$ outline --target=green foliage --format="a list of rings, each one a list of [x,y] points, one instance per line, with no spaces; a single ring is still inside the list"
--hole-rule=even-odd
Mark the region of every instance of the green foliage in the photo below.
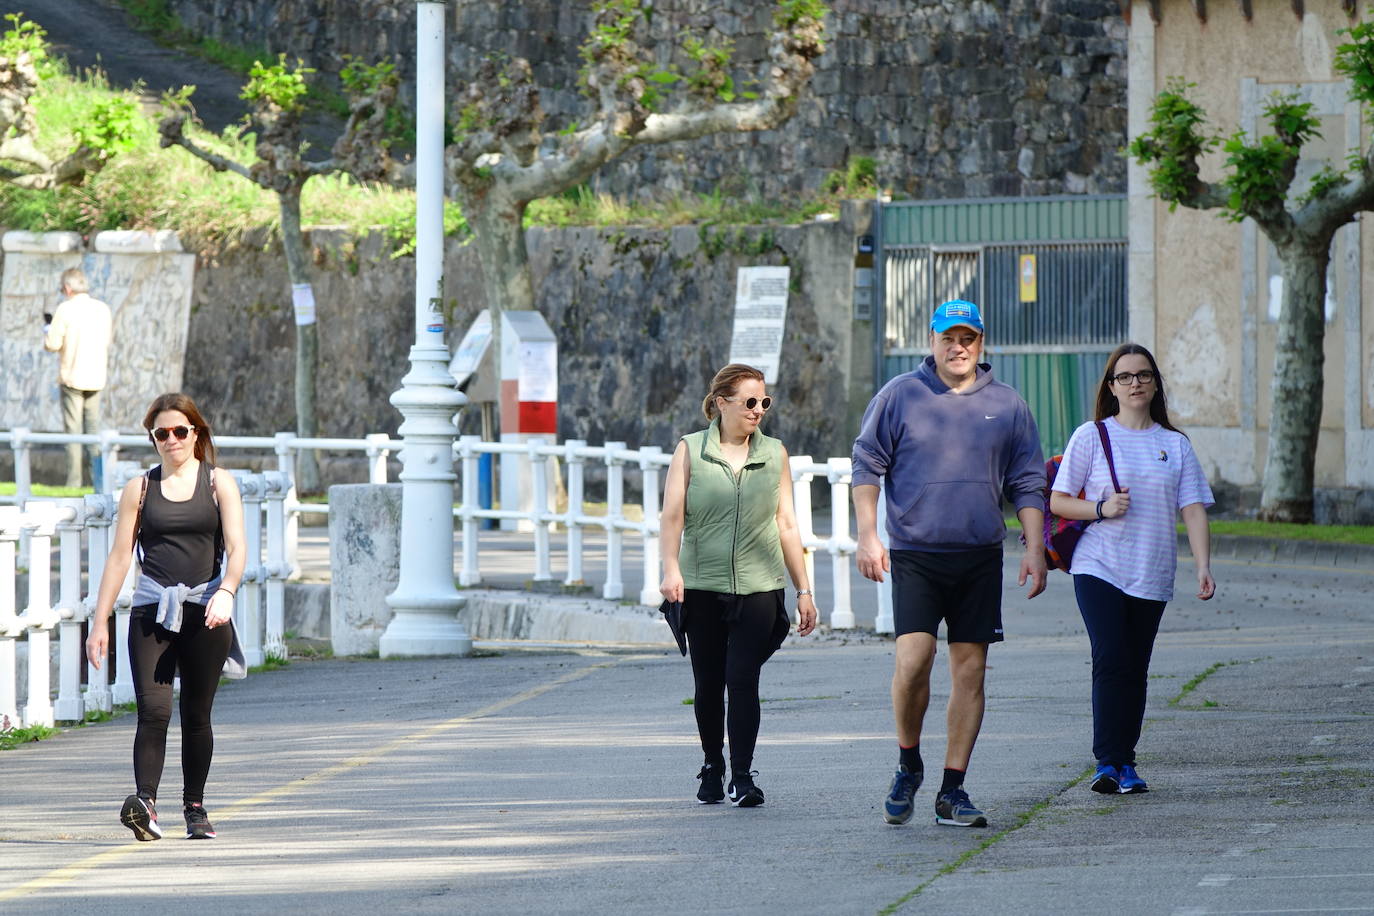
[[[46,39],[46,31],[37,23],[30,20],[24,20],[22,12],[6,14],[3,18],[10,23],[10,27],[0,36],[0,55],[11,59],[27,52],[40,78],[45,79],[57,72],[59,68],[55,60],[49,55]]]
[[[298,59],[294,69],[288,68],[285,53],[279,55],[277,63],[266,66],[256,59],[249,73],[249,80],[239,97],[255,104],[264,101],[272,103],[284,111],[298,113],[303,111],[305,98],[308,92],[305,76],[315,72],[314,68],[308,68]]]
[[[7,728],[0,731],[0,751],[14,749],[25,743],[37,742],[57,734],[56,730],[50,727],[42,725],[34,725],[20,728]],[[8,722],[8,718],[3,721]]]
[[[413,255],[416,248],[416,210],[412,204],[407,210],[397,212],[394,217],[380,224],[380,228],[390,241],[393,247],[391,255],[393,259]],[[464,238],[470,234],[470,229],[458,205],[445,199],[443,212],[444,232],[446,237]]]
[[[87,123],[78,125],[73,130],[73,134],[78,143],[100,151],[107,157],[131,149],[134,145],[134,136],[142,116],[137,103],[127,96],[116,96],[97,103]]]
[[[871,197],[877,189],[877,166],[875,158],[864,156],[856,156],[849,159],[844,170],[837,170],[830,173],[825,180],[825,189],[831,194],[841,194],[847,197]]]
[[[698,65],[698,69],[687,76],[688,87],[694,92],[700,94],[712,94],[723,102],[733,102],[740,94],[736,92],[733,78],[724,70],[730,63],[734,44],[728,39],[719,45],[709,45],[695,37],[689,37],[683,41],[683,51]]]
[[[164,33],[182,29],[180,21],[171,9],[168,0],[122,0],[123,6],[139,27],[157,33]]]
[[[822,0],[779,0],[774,13],[774,20],[776,25],[784,29],[789,29],[798,24],[813,20],[820,21],[828,11],[828,5]]]
[[[1223,148],[1227,155],[1226,163],[1232,170],[1223,182],[1229,191],[1225,214],[1230,221],[1239,222],[1255,211],[1284,199],[1288,183],[1286,171],[1297,158],[1299,150],[1273,135],[1263,136],[1255,144],[1248,144],[1244,131],[1239,131],[1225,142]]]
[[[347,92],[355,96],[370,96],[387,87],[396,87],[400,82],[393,63],[385,60],[370,65],[351,55],[344,55],[344,64],[339,74],[341,83]],[[381,142],[389,148],[395,141],[412,141],[414,132],[413,120],[399,107],[393,105],[387,109],[384,120],[385,139]],[[347,116],[349,110],[348,103],[343,102],[343,115]]]
[[[1295,94],[1274,93],[1265,104],[1264,112],[1276,134],[1283,142],[1291,146],[1300,147],[1313,137],[1320,137],[1319,119],[1311,114],[1312,103],[1299,103]]]
[[[1204,132],[1206,113],[1187,97],[1188,91],[1197,85],[1174,77],[1156,99],[1151,112],[1151,130],[1137,137],[1127,146],[1127,153],[1142,165],[1153,166],[1150,171],[1150,182],[1157,195],[1174,209],[1180,201],[1189,196],[1196,180],[1196,159],[1220,143],[1220,139]]]
[[[1344,183],[1347,179],[1346,173],[1342,170],[1338,170],[1328,164],[1312,177],[1308,188],[1297,200],[1300,206],[1321,197],[1332,189]]]
[[[580,76],[585,91],[590,92],[587,79],[591,68],[603,59],[615,57],[625,52],[626,46],[632,44],[633,34],[640,18],[647,20],[651,14],[651,7],[646,7],[641,0],[598,0],[593,5],[594,27],[579,51],[584,63]],[[638,79],[643,81],[644,89],[635,101],[650,112],[659,110],[667,96],[666,88],[682,78],[673,68],[660,69],[643,62],[628,68],[617,80],[621,88]]]
[[[1338,45],[1332,67],[1350,81],[1350,98],[1364,105],[1374,104],[1374,22],[1365,22],[1348,29],[1339,30],[1337,34],[1349,35],[1352,41]]]

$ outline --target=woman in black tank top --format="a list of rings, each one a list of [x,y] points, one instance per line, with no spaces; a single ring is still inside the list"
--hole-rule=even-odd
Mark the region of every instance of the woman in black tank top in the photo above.
[[[211,708],[226,661],[237,648],[232,621],[234,597],[245,568],[243,509],[233,476],[214,468],[215,453],[210,427],[188,396],[167,393],[154,400],[143,422],[162,462],[157,467],[128,483],[121,494],[112,549],[102,576],[87,642],[87,657],[98,670],[109,648],[108,620],[136,549],[140,564],[127,641],[139,715],[133,750],[136,792],[126,798],[120,818],[139,840],[155,840],[163,836],[154,808],[164,763],[174,677],[180,675],[184,812],[189,840],[216,837],[202,803],[213,751]]]

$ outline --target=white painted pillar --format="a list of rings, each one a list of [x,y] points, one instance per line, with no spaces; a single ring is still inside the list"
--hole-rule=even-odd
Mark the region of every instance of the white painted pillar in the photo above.
[[[464,603],[454,584],[453,485],[454,414],[466,401],[448,370],[449,354],[444,335],[443,302],[444,100],[445,2],[422,0],[417,1],[416,182],[416,240],[415,343],[410,352],[412,368],[390,400],[402,414],[402,526],[398,588],[386,599],[395,614],[379,642],[380,656],[470,655],[473,643],[457,616]]]
[[[552,581],[551,562],[551,550],[548,475],[549,462],[539,454],[539,449],[546,445],[544,438],[537,437],[527,440],[528,461],[531,470],[532,500],[530,515],[533,528],[536,568],[533,581],[542,582]]]
[[[107,481],[111,483],[111,491],[85,497],[85,512],[87,547],[88,593],[84,600],[84,618],[89,620],[96,607],[99,586],[110,549],[112,525],[118,494],[112,495],[114,467],[112,462],[103,469]],[[87,662],[87,684],[84,696],[86,708],[108,712],[112,710],[112,699],[109,683],[109,657],[98,670]]]
[[[85,707],[81,691],[81,669],[84,652],[81,630],[86,614],[81,599],[81,576],[82,570],[81,547],[85,502],[79,499],[63,499],[56,528],[59,541],[59,599],[56,609],[61,619],[59,623],[59,691],[53,714],[56,720],[79,722],[84,719]]]
[[[803,556],[807,579],[814,591],[816,585],[814,549],[810,546],[815,538],[812,490],[813,473],[802,473],[799,469],[812,466],[812,456],[802,456],[790,456],[790,471],[793,481],[793,491],[794,513],[797,520],[799,537],[803,546]],[[795,614],[793,620],[797,622]]]
[[[583,530],[578,518],[583,514],[585,457],[579,452],[587,446],[586,440],[569,439],[564,444],[565,453],[564,458],[568,471],[568,508],[566,517],[567,535],[567,570],[564,585],[575,586],[584,585],[583,560]]]
[[[22,720],[25,726],[42,725],[51,726],[55,723],[50,695],[51,631],[44,627],[31,625],[33,621],[49,616],[50,609],[51,540],[55,530],[57,508],[55,502],[30,502],[25,512],[30,522],[28,604],[24,615],[31,623],[27,631],[28,649],[28,691]]]
[[[615,524],[623,517],[624,473],[623,461],[618,453],[626,449],[626,442],[605,442],[605,460],[607,467],[607,503],[606,526],[607,541],[606,578],[602,598],[616,600],[623,598],[624,590],[621,565],[622,561],[623,531]]]
[[[482,441],[479,435],[463,435],[459,441],[459,451],[462,464],[462,561],[459,577],[460,584],[466,587],[481,584],[479,557],[481,519],[473,514],[480,508],[479,485],[481,453],[476,450],[476,445]]]
[[[293,482],[280,472],[268,472],[263,475],[265,480],[264,491],[267,507],[267,562],[264,569],[266,602],[263,647],[263,655],[283,660],[288,657],[284,639],[284,605],[285,583],[291,571],[287,558],[287,525],[286,504]]]
[[[262,646],[265,569],[263,558],[263,503],[265,496],[265,479],[262,475],[235,472],[241,495],[244,515],[246,560],[242,578],[235,600],[235,621],[247,665],[251,667],[264,664],[264,654]]]
[[[659,591],[661,555],[659,524],[660,509],[659,490],[660,465],[656,459],[662,457],[662,448],[657,446],[645,446],[640,448],[642,479],[642,506],[645,529],[643,536],[643,581],[640,598],[640,604],[653,607],[661,603],[662,597]]]
[[[18,725],[17,693],[17,634],[14,630],[17,619],[15,581],[17,561],[17,549],[21,511],[18,507],[0,507],[0,716],[8,717],[13,724]]]
[[[849,494],[851,474],[851,458],[831,458],[828,462],[829,470],[828,477],[831,484],[832,578],[834,594],[834,607],[831,614],[831,629],[850,629],[856,626],[855,616],[852,609],[850,584],[851,568],[848,555],[852,553],[849,523]]]

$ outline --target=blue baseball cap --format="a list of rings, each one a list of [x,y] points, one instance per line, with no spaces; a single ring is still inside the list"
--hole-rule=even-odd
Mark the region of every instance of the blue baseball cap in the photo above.
[[[940,334],[956,326],[966,326],[980,334],[985,332],[978,306],[970,301],[957,299],[942,303],[933,313],[931,327],[933,333]]]

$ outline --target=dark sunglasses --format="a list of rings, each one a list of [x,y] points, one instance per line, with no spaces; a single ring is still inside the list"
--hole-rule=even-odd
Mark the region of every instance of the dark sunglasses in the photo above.
[[[765,396],[762,399],[751,397],[743,401],[743,405],[746,410],[753,410],[758,408],[765,412],[770,409],[772,402],[772,397]],[[740,399],[733,397],[723,397],[727,402],[738,402]]]
[[[153,438],[160,442],[166,442],[171,435],[175,435],[177,440],[185,440],[190,433],[191,429],[186,426],[165,427],[157,428],[150,431]]]

